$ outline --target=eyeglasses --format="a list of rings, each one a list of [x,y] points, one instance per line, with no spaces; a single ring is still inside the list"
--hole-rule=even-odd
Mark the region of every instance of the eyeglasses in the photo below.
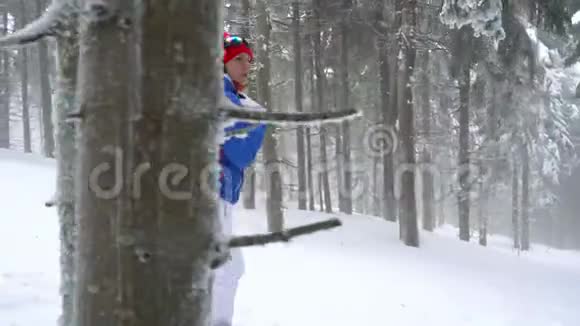
[[[245,39],[238,36],[228,36],[224,41],[224,48],[226,48],[230,46],[238,46],[243,44],[249,47],[249,44]]]

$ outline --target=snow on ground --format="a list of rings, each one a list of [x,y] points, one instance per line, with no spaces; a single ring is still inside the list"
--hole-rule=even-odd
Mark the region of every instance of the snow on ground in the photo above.
[[[536,245],[532,252],[519,255],[511,250],[509,238],[495,237],[490,238],[490,248],[483,248],[474,243],[464,243],[457,240],[455,229],[447,226],[432,234],[422,234],[421,249],[405,247],[398,241],[397,225],[367,216],[339,216],[345,224],[341,228],[298,239],[292,243],[245,249],[246,270],[237,299],[236,326],[383,325],[507,326],[515,325],[538,326],[580,326],[580,253],[551,249]],[[0,179],[4,186],[0,191],[4,210],[0,222],[0,326],[23,326],[54,325],[59,313],[58,229],[56,211],[44,207],[44,202],[52,195],[54,184],[54,163],[33,156],[0,151]],[[236,228],[239,235],[265,231],[265,219],[262,212],[239,209]],[[329,218],[326,214],[290,210],[286,213],[288,227]]]
[[[56,212],[44,206],[44,202],[52,197],[55,183],[54,178],[55,166],[52,161],[34,156],[10,152],[2,150],[0,154],[0,196],[3,208],[0,217],[0,326],[53,325],[59,310],[58,284],[59,280],[58,230]]]

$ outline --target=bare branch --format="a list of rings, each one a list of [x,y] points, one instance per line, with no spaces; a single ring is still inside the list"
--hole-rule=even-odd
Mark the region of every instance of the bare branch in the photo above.
[[[277,82],[273,83],[271,87],[272,89],[280,87],[285,85],[293,81],[291,80],[284,80]]]
[[[288,242],[296,237],[334,228],[341,226],[343,224],[339,219],[335,218],[329,220],[288,229],[284,231],[259,235],[241,236],[233,237],[229,242],[229,247],[232,248],[254,246],[278,242]]]
[[[290,27],[291,25],[291,24],[275,18],[271,18],[270,20],[274,23],[287,27]]]
[[[72,5],[66,0],[54,0],[43,15],[23,28],[15,32],[0,38],[0,47],[6,47],[18,45],[23,45],[31,43],[41,39],[47,36],[53,36],[57,34],[57,29],[63,16],[67,14],[72,9]]]
[[[445,43],[445,40],[434,38],[427,34],[422,34],[418,33],[417,35],[416,33],[416,40],[420,43],[426,48],[424,49],[433,50],[438,50],[443,51],[449,53],[449,51],[448,47]]]
[[[75,112],[71,112],[66,115],[65,122],[70,123],[78,122],[79,121],[83,119],[84,119],[84,112],[80,111],[73,111]]]

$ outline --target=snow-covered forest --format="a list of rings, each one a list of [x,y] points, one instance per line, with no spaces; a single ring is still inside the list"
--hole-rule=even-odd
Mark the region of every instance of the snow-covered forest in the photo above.
[[[577,36],[580,31],[580,13],[573,19],[580,6],[572,1],[489,0],[485,1],[332,1],[314,0],[289,3],[285,1],[266,1],[264,13],[248,1],[234,1],[226,5],[226,29],[255,40],[256,46],[265,49],[270,72],[267,82],[272,99],[269,104],[274,111],[328,111],[353,108],[363,113],[363,117],[346,124],[308,128],[277,128],[278,152],[284,174],[284,196],[287,206],[329,212],[362,213],[402,222],[401,236],[412,245],[420,245],[416,229],[432,230],[445,223],[457,225],[461,240],[485,242],[487,234],[501,234],[512,237],[516,248],[528,250],[534,242],[560,248],[579,248],[580,221],[577,217],[576,197],[578,178],[576,147],[579,128],[578,114],[580,70]],[[262,14],[268,22],[265,26],[258,23]],[[260,99],[260,88],[256,85],[255,96]],[[245,207],[253,207],[251,197]]]
[[[238,249],[247,257],[232,325],[425,325],[578,325],[580,318],[575,304],[580,300],[580,159],[580,2],[573,0],[238,0],[213,1],[35,0],[0,0],[0,157],[1,197],[7,213],[0,220],[0,325],[119,326],[222,326],[211,322],[213,278]],[[248,138],[259,123],[267,127],[260,151],[251,165],[244,169],[240,201],[234,205],[233,235],[219,218],[226,204],[216,199],[215,186],[223,182],[223,142]],[[246,100],[237,108],[224,97],[223,33],[246,39],[253,52]],[[237,121],[256,123],[233,135],[225,131]]]

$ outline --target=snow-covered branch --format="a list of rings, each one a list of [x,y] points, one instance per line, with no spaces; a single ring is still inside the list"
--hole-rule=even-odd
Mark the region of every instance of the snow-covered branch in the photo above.
[[[232,248],[246,247],[250,246],[263,245],[270,243],[281,242],[288,242],[296,237],[310,234],[321,231],[327,230],[341,226],[343,224],[339,219],[335,218],[329,220],[292,228],[284,231],[258,235],[240,236],[233,237],[229,242],[229,247]]]
[[[54,0],[42,16],[27,25],[23,28],[15,32],[0,38],[0,47],[5,47],[19,45],[23,45],[34,42],[48,36],[53,36],[57,34],[57,31],[63,17],[72,12],[73,5],[66,0]]]
[[[415,38],[420,44],[416,47],[422,48],[434,51],[437,50],[443,51],[449,53],[449,50],[447,45],[446,45],[444,40],[437,39],[432,37],[428,34],[416,33]]]
[[[465,25],[471,25],[474,31],[476,37],[483,34],[493,38],[499,41],[505,38],[505,32],[502,25],[502,0],[489,0],[485,1],[473,0],[444,0],[443,6],[440,15],[440,20],[449,27],[458,29]]]
[[[268,112],[244,109],[227,105],[219,110],[221,116],[227,119],[234,119],[238,121],[244,121],[254,123],[261,123],[277,125],[314,127],[327,123],[340,123],[347,120],[351,120],[360,117],[361,113],[353,109],[349,110],[334,112],[312,113],[296,113]],[[76,111],[67,115],[66,121],[72,123],[84,119],[84,113]],[[244,129],[233,132],[226,133],[226,137],[230,137],[243,135],[257,127],[257,124]],[[207,119],[210,115],[203,114]]]
[[[361,113],[353,109],[335,112],[309,113],[294,113],[272,112],[268,112],[238,108],[232,105],[228,105],[219,111],[227,118],[250,122],[257,122],[289,125],[293,124],[300,125],[318,125],[322,123],[339,123],[345,120],[350,120],[361,116]]]

